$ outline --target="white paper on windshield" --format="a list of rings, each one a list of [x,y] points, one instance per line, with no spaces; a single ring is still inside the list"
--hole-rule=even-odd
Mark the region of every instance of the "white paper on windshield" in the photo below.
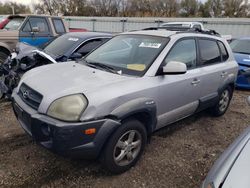
[[[148,48],[160,48],[161,44],[162,43],[154,43],[146,42],[142,42],[139,46],[139,47]]]
[[[75,42],[79,40],[79,38],[71,38],[73,37],[67,39],[70,41],[74,41]]]

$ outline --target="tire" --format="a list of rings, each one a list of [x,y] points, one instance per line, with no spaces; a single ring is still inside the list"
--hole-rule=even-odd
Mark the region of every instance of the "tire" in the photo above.
[[[220,94],[219,99],[216,105],[210,109],[210,113],[211,112],[213,116],[218,117],[224,115],[228,108],[229,107],[232,96],[232,91],[231,87],[226,87]]]
[[[147,139],[147,135],[146,130],[143,124],[137,120],[133,119],[129,119],[122,124],[113,134],[108,141],[103,151],[101,158],[101,162],[103,167],[110,172],[114,174],[119,174],[124,172],[128,170],[133,166],[134,166],[141,156],[145,147]]]
[[[0,51],[0,65],[3,64],[8,57],[8,54],[4,53],[5,52]]]
[[[0,88],[0,99],[4,98],[5,94]],[[0,76],[0,82],[3,81],[4,77],[4,75]]]

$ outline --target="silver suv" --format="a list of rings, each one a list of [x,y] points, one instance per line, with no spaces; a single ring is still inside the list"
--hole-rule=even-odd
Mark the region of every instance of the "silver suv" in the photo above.
[[[205,109],[209,109],[216,116],[223,115],[228,108],[233,92],[238,69],[230,48],[225,40],[217,36],[194,32],[181,32],[161,30],[149,30],[145,31],[137,31],[120,34],[92,52],[79,62],[63,63],[45,66],[34,69],[26,73],[13,93],[13,106],[16,116],[24,130],[43,146],[57,153],[68,156],[86,158],[99,158],[106,169],[114,173],[120,173],[126,171],[138,161],[151,134],[156,130]]]

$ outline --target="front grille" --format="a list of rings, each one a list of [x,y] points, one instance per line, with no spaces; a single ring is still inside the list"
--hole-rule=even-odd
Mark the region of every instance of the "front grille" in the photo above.
[[[25,84],[23,82],[22,85],[20,87],[18,94],[25,103],[36,110],[38,109],[43,97],[42,95]]]

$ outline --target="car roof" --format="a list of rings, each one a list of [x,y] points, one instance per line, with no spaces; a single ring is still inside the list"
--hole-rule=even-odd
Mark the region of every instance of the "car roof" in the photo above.
[[[164,25],[171,25],[174,24],[172,25],[177,24],[185,24],[183,25],[188,24],[202,24],[199,22],[168,22],[161,24]]]
[[[14,18],[18,17],[16,18],[20,17],[24,18],[29,16],[40,17],[56,18],[62,18],[58,16],[43,15],[28,14],[17,14],[15,15],[9,15],[8,18]]]
[[[65,35],[73,37],[76,37],[82,39],[82,40],[90,38],[100,37],[104,37],[111,38],[112,36],[113,35],[108,33],[94,32],[69,32],[71,33],[66,33]]]

